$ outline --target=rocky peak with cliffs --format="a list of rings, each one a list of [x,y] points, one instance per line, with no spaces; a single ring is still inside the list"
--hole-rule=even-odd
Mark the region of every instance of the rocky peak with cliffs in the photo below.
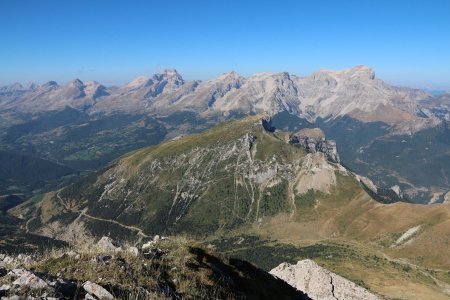
[[[299,146],[303,148],[312,153],[320,152],[325,154],[328,160],[334,163],[339,163],[340,159],[337,150],[336,142],[333,140],[326,140],[324,134],[322,130],[318,128],[311,129],[304,129],[296,133],[289,134],[288,141],[291,144]]]
[[[174,87],[178,87],[184,84],[185,82],[181,75],[174,69],[167,69],[162,72],[163,73],[157,74],[156,74],[152,77],[157,81],[166,81]]]
[[[351,78],[361,78],[365,79],[374,80],[375,78],[375,73],[373,69],[364,65],[359,65],[343,73]]]
[[[0,88],[0,93],[8,93],[13,92],[20,91],[24,90],[24,87],[19,83],[17,82],[10,85],[2,86]]]
[[[55,81],[49,81],[45,83],[41,86],[42,89],[46,89],[58,87],[59,86],[57,82]]]

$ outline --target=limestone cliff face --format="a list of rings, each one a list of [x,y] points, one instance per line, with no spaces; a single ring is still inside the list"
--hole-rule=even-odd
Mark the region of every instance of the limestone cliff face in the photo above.
[[[326,140],[323,134],[324,133],[320,134],[321,130],[319,129],[313,129],[305,132],[305,130],[289,135],[289,139],[288,141],[290,144],[297,145],[305,149],[310,152],[314,153],[319,152],[324,153],[328,160],[335,163],[339,163],[340,159],[337,150],[336,142],[333,140]]]

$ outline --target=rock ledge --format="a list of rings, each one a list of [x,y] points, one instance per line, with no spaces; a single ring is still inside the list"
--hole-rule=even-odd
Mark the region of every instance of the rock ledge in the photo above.
[[[375,300],[379,298],[364,288],[359,286],[352,282],[318,265],[312,260],[306,259],[299,262],[295,265],[287,263],[283,263],[270,271],[271,274],[285,281],[294,287],[308,294],[312,299],[323,300],[333,300],[337,299],[341,300],[355,300],[360,299]]]

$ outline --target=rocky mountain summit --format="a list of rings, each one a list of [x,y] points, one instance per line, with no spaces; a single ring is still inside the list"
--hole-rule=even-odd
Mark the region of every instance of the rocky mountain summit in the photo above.
[[[348,280],[321,267],[312,260],[303,260],[294,265],[286,263],[281,264],[270,271],[270,273],[284,280],[291,285],[299,290],[305,291],[308,295],[310,297],[315,300],[357,300],[361,299],[372,300],[380,299],[377,296],[363,288]]]
[[[297,145],[313,153],[317,152],[321,152],[326,155],[327,159],[335,163],[339,163],[340,161],[339,156],[337,151],[336,142],[332,140],[326,140],[323,131],[318,128],[313,129],[304,129],[296,133],[290,134],[288,142],[291,144]]]
[[[42,217],[42,208],[24,205],[17,208],[22,216],[35,217],[28,228],[40,234],[68,241],[77,235],[92,234],[97,230],[87,223],[106,222],[111,218],[127,225],[120,231],[143,231],[180,232],[189,228],[197,233],[213,232],[222,228],[235,228],[243,224],[260,224],[275,213],[290,212],[294,217],[296,210],[296,198],[313,190],[328,194],[338,185],[338,175],[353,176],[336,162],[337,156],[336,147],[330,147],[330,142],[320,141],[316,151],[309,151],[309,145],[297,147],[288,142],[288,133],[270,131],[270,122],[257,115],[240,121],[230,122],[198,135],[188,136],[162,144],[158,147],[146,148],[124,157],[99,175],[94,182],[87,178],[76,184],[48,194],[39,205],[53,208],[49,216]],[[216,211],[208,216],[210,223],[199,222],[206,210]],[[66,220],[60,219],[61,212],[68,213]],[[212,209],[220,204],[223,209],[219,210]],[[280,198],[276,201],[272,199],[272,194]],[[220,201],[209,201],[219,196]]]

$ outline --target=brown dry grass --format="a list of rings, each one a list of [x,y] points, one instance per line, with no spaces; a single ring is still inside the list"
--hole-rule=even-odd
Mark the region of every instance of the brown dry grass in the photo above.
[[[369,113],[362,111],[358,109],[350,113],[350,117],[351,116],[363,122],[375,122],[379,121],[390,125],[394,125],[406,121],[418,120],[420,118],[399,109],[390,105],[385,105],[381,104],[373,111]]]
[[[391,261],[393,265],[385,264],[380,265],[354,260],[336,262],[332,258],[319,260],[324,266],[350,279],[361,279],[373,291],[393,298],[406,299],[448,299],[450,295],[430,277],[440,277],[444,286],[450,284],[450,280],[445,275],[450,271],[450,258],[447,254],[450,248],[450,205],[439,204],[425,205],[404,203],[382,204],[373,200],[361,189],[355,186],[357,192],[347,199],[341,191],[333,191],[330,196],[324,196],[315,206],[301,212],[294,220],[287,215],[281,214],[268,219],[260,226],[252,228],[252,233],[268,239],[275,239],[279,242],[302,247],[326,241],[349,244],[360,252],[362,256],[377,256],[381,258],[388,258],[387,262]],[[420,224],[421,230],[403,245],[391,247],[397,238],[409,229]]]

